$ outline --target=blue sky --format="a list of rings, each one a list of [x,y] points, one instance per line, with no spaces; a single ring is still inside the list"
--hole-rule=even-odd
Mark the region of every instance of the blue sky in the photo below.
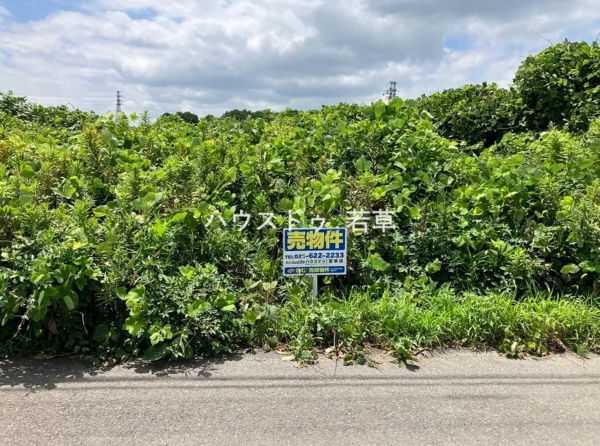
[[[81,9],[80,8],[82,1],[72,0],[0,0],[0,4],[10,11],[16,21],[21,22],[25,22],[35,20],[41,20],[45,18],[50,14],[56,11],[75,10]]]
[[[536,34],[557,43],[565,38],[593,41],[600,30],[600,0],[529,0],[245,0],[0,0],[0,91],[10,90],[44,104],[68,104],[101,112],[114,108],[115,90],[123,90],[126,111],[149,109],[154,115],[165,111],[190,110],[199,114],[219,114],[231,108],[312,108],[342,101],[370,102],[381,97],[389,80],[397,80],[400,95],[410,97],[468,83],[495,82],[506,87],[523,58],[546,47],[549,43]]]

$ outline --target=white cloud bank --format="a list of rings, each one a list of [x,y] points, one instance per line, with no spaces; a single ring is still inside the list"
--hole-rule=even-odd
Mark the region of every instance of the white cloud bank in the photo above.
[[[24,23],[15,21],[7,10],[0,6],[0,91],[12,90],[42,104],[68,104],[101,112],[114,108],[115,90],[123,91],[127,111],[149,109],[154,115],[166,111],[191,110],[201,115],[218,114],[233,108],[311,108],[342,101],[369,102],[381,96],[388,80],[397,80],[400,95],[410,97],[471,82],[494,81],[507,86],[523,57],[548,45],[532,31],[556,42],[568,36],[594,41],[600,27],[600,0],[320,0],[91,0],[83,2],[79,12],[57,11],[42,20]]]

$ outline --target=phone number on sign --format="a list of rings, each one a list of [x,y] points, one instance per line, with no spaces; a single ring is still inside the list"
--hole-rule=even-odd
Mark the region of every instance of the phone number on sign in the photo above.
[[[294,259],[342,259],[345,257],[345,253],[333,252],[331,253],[320,253],[298,254],[291,254],[285,255],[285,258],[289,260]]]

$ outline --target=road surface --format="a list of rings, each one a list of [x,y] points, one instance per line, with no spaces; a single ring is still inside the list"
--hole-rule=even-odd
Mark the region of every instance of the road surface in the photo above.
[[[7,445],[329,445],[600,445],[600,357],[583,360],[569,354],[542,359],[509,360],[495,353],[483,353],[450,351],[437,353],[409,368],[400,368],[381,352],[372,353],[383,362],[375,368],[364,366],[343,366],[343,362],[322,358],[317,365],[298,369],[275,353],[235,355],[224,359],[174,364],[132,363],[110,369],[91,369],[75,359],[29,360],[0,360],[0,445]]]

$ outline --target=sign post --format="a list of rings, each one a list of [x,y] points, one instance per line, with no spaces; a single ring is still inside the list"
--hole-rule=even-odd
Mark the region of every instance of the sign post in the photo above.
[[[284,257],[283,262],[284,276],[292,277],[312,275],[312,294],[316,297],[318,293],[318,276],[331,275],[347,275],[347,228],[339,228],[303,229],[289,228],[284,230]]]

